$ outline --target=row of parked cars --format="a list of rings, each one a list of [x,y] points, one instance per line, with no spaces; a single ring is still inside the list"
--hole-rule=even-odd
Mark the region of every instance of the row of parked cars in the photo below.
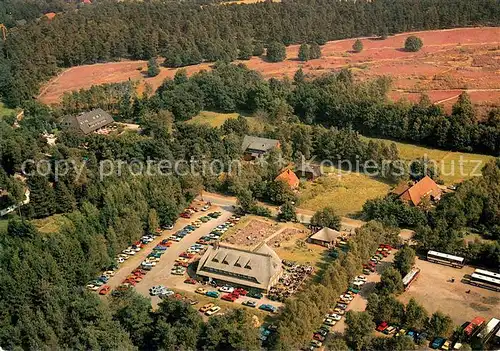
[[[415,343],[420,343],[428,337],[427,333],[423,332],[418,332],[414,330],[408,330],[399,327],[395,325],[391,325],[384,321],[376,326],[376,331],[380,332],[386,335],[391,335],[396,337],[405,336],[405,335],[412,338]]]
[[[227,220],[227,221],[213,229],[209,234],[201,238],[196,242],[201,244],[206,245],[214,241],[215,241],[219,240],[222,235],[231,227],[235,226],[235,224],[239,222],[241,218],[240,216],[234,215]]]
[[[379,262],[383,260],[383,258],[387,257],[392,251],[392,247],[390,245],[386,244],[380,244],[379,247],[376,252],[370,259],[366,264],[363,264],[363,274],[369,275],[371,273],[376,271],[376,267]]]
[[[354,299],[355,295],[359,293],[359,289],[362,285],[366,283],[367,279],[364,275],[360,275],[355,277],[349,289],[339,296],[339,298],[332,312],[327,314],[326,314],[323,320],[323,323],[320,328],[313,333],[313,337],[310,343],[309,348],[311,350],[321,347],[326,338],[330,332],[332,327],[336,325],[336,323],[342,319],[348,306]]]
[[[186,209],[181,213],[180,217],[188,219],[195,213],[201,211],[207,211],[211,208],[211,203],[209,202],[205,202],[207,203],[195,204],[192,205]]]
[[[263,294],[257,291],[248,291],[242,288],[235,288],[231,286],[226,285],[218,287],[218,291],[214,290],[207,290],[201,287],[198,288],[194,291],[199,294],[214,298],[220,298],[225,301],[234,302],[241,297],[251,297],[257,299],[261,299],[263,296]],[[274,313],[277,312],[277,308],[275,306],[268,304],[260,304],[259,309]],[[242,305],[249,307],[256,308],[258,302],[250,300],[246,300],[242,302]],[[191,279],[186,279],[185,283],[191,283]]]

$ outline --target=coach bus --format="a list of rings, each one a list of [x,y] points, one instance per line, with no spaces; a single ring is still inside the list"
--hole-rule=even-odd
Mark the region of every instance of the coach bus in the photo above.
[[[464,258],[462,257],[452,255],[439,252],[431,250],[429,250],[427,254],[427,260],[431,262],[444,264],[446,265],[450,265],[454,267],[462,268],[464,265]]]
[[[496,279],[500,279],[500,274],[485,270],[481,269],[476,269],[474,273],[476,273],[485,276],[491,277]]]
[[[478,334],[478,336],[481,340],[483,344],[487,344],[489,341],[495,334],[499,329],[500,327],[500,320],[495,318],[492,318],[486,325]]]
[[[495,291],[500,291],[500,279],[498,279],[486,276],[477,273],[473,273],[470,275],[465,275],[463,279],[463,282],[475,286],[477,286],[489,289]]]
[[[420,269],[417,267],[413,267],[410,271],[403,279],[403,284],[406,292],[410,286],[417,278],[420,272]]]

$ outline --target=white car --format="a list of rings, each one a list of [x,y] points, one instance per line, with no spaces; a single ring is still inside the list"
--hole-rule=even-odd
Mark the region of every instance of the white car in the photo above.
[[[113,277],[115,273],[114,271],[110,270],[103,272],[103,274],[104,276]]]
[[[174,225],[170,224],[171,225],[167,225],[165,228],[168,230],[172,230],[174,227]]]
[[[122,253],[126,255],[132,256],[135,255],[136,252],[135,251],[130,249],[125,249],[127,250],[123,250]]]
[[[124,263],[125,261],[126,260],[122,257],[119,257],[115,260],[119,263]]]
[[[345,294],[343,295],[341,295],[340,298],[342,300],[346,300],[351,301],[353,300],[353,296]]]
[[[87,284],[89,285],[86,285],[86,288],[92,291],[96,291],[99,290],[100,287],[96,285],[91,284]]]
[[[223,286],[219,288],[219,291],[227,293],[231,293],[234,292],[234,287],[227,286]]]
[[[125,260],[126,260],[131,256],[121,253],[123,254],[119,254],[117,257],[117,258],[121,258]]]
[[[167,289],[165,289],[158,293],[158,295],[160,298],[164,298],[169,297],[175,294],[175,292],[171,290]]]
[[[215,314],[221,310],[221,307],[217,306],[215,306],[211,308],[207,311],[204,313],[208,316],[210,316]]]
[[[326,319],[333,319],[335,321],[340,321],[342,317],[343,316],[341,316],[337,314],[328,314],[327,316],[326,314]]]
[[[144,261],[143,261],[141,265],[145,267],[152,267],[156,266],[156,262]]]
[[[361,275],[360,275],[354,278],[356,279],[353,280],[357,281],[360,281],[366,283],[367,279],[365,276]]]

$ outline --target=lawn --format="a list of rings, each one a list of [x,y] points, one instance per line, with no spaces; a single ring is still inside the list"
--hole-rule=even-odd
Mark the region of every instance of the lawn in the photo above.
[[[486,155],[467,153],[446,151],[407,143],[398,142],[394,142],[397,146],[400,153],[400,157],[405,160],[409,161],[426,156],[436,162],[440,170],[440,177],[446,185],[453,184],[471,177],[489,161],[495,157]],[[392,143],[392,141],[384,139],[368,138],[364,138],[367,140],[382,141],[388,143]],[[475,170],[477,164],[482,165]]]
[[[8,222],[10,222],[6,219],[1,219],[0,222],[0,234],[6,233],[7,232]]]
[[[5,107],[5,106],[1,101],[0,103],[0,118],[8,116],[12,115],[11,114],[16,112],[16,110]]]
[[[298,207],[314,211],[321,209],[327,206],[333,207],[339,215],[344,216],[353,215],[360,211],[363,205],[367,200],[385,196],[393,185],[384,182],[378,179],[358,173],[337,172],[333,172],[319,178],[313,182],[305,182],[301,183],[298,205]]]
[[[46,234],[50,234],[55,233],[65,224],[71,223],[64,215],[58,214],[52,216],[41,219],[32,220],[32,222],[40,233]]]
[[[219,127],[223,125],[225,121],[229,119],[235,119],[241,114],[237,113],[222,113],[207,111],[201,111],[198,115],[187,121],[186,123],[195,124],[207,124],[213,127]],[[264,122],[260,119],[256,117],[252,117],[244,116],[248,122],[252,130],[258,131],[262,130]]]

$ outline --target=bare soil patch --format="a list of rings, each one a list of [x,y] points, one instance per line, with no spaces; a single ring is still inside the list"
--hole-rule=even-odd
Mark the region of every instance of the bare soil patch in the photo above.
[[[410,287],[408,291],[403,294],[398,298],[406,304],[413,297],[426,308],[430,314],[438,310],[450,315],[456,325],[460,325],[465,322],[471,320],[477,316],[481,316],[487,320],[498,315],[500,308],[500,293],[462,283],[460,281],[463,275],[472,273],[475,269],[467,266],[461,269],[454,268],[417,259],[416,264],[421,270],[419,277]],[[452,278],[456,278],[454,283],[448,282]],[[469,289],[471,293],[466,293]]]
[[[322,48],[323,57],[303,63],[297,60],[299,45],[292,45],[287,48],[287,59],[279,63],[269,63],[258,57],[243,62],[251,69],[261,72],[266,78],[292,76],[300,66],[307,73],[318,75],[345,67],[352,68],[359,79],[369,79],[382,75],[393,76],[393,92],[390,97],[394,99],[405,97],[412,101],[422,92],[426,92],[435,103],[444,94],[448,98],[465,90],[471,92],[473,102],[480,107],[487,105],[500,106],[500,28],[482,27],[429,31],[411,33],[417,35],[425,42],[422,50],[416,53],[405,52],[402,48],[406,38],[410,33],[399,34],[383,40],[373,40],[373,38],[361,38],[365,49],[359,53],[352,53],[352,45],[355,39],[350,39],[328,42]],[[157,77],[147,78],[144,73],[146,61],[124,61],[120,62],[73,67],[63,72],[51,81],[41,90],[40,99],[43,103],[53,104],[59,102],[64,92],[87,88],[93,85],[130,80],[139,81],[141,91],[147,83],[154,89],[158,88],[164,79],[175,75],[176,69],[163,68]],[[211,63],[203,63],[185,68],[189,74],[205,69],[210,69]],[[447,110],[453,104],[454,100],[449,100],[443,105]],[[476,94],[476,89],[482,89],[480,94]]]
[[[224,235],[223,242],[238,246],[247,247],[251,247],[260,243],[269,237],[279,229],[279,224],[273,221],[261,218],[257,218],[252,216],[240,223],[238,223],[228,235]]]

